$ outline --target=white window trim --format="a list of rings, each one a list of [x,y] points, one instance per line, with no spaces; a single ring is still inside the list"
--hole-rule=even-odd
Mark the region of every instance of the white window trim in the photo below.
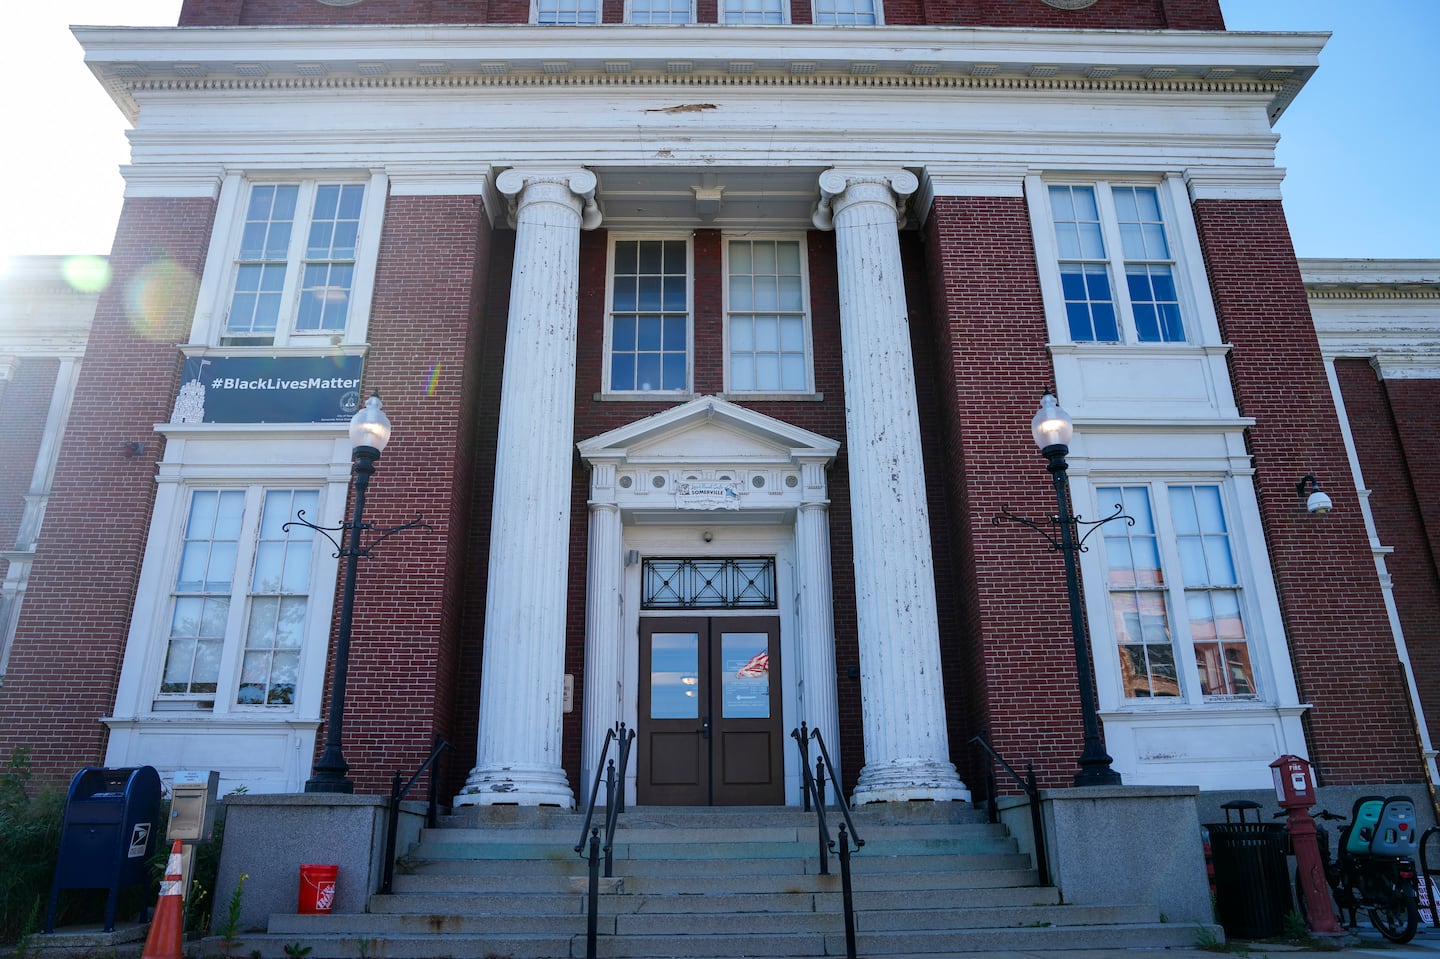
[[[721,240],[722,314],[722,343],[725,395],[746,399],[802,399],[815,396],[814,353],[812,334],[812,315],[807,237],[803,234],[785,233],[770,234],[749,231],[723,232]],[[797,242],[799,249],[803,308],[804,356],[806,383],[804,388],[799,390],[737,390],[732,387],[730,377],[730,283],[729,246],[732,239],[742,239]]]
[[[1096,668],[1095,676],[1100,709],[1118,712],[1176,712],[1297,706],[1298,702],[1274,581],[1271,574],[1251,475],[1203,470],[1125,470],[1070,473],[1072,495],[1080,515],[1099,519],[1113,512],[1113,505],[1100,501],[1099,487],[1146,485],[1150,490],[1152,511],[1167,580],[1166,601],[1182,694],[1172,698],[1127,698],[1124,694],[1110,600],[1103,532],[1097,532],[1080,558],[1085,587],[1084,598]],[[1183,607],[1184,585],[1179,579],[1180,562],[1170,510],[1169,487],[1183,485],[1218,486],[1227,523],[1257,694],[1255,699],[1207,699],[1201,695],[1188,620]]]
[[[279,348],[304,348],[329,349],[337,345],[363,344],[367,337],[384,209],[388,191],[388,177],[382,173],[301,171],[289,174],[246,175],[236,172],[228,173],[222,182],[190,335],[190,344],[228,352],[269,351]],[[358,235],[350,306],[345,331],[293,334],[293,325],[298,309],[298,293],[301,269],[292,259],[287,275],[286,298],[273,344],[262,346],[221,346],[225,320],[230,304],[237,268],[236,261],[252,184],[293,183],[364,183],[366,191]]]
[[[638,23],[633,19],[632,10],[632,0],[625,0],[624,17],[624,23],[633,25],[644,26],[677,26],[674,24]],[[689,0],[689,18],[686,25],[692,25],[697,23],[697,12],[695,0]]]
[[[577,21],[573,23],[566,23],[542,24],[539,18],[540,12],[540,0],[531,0],[530,4],[529,23],[533,25],[547,26],[590,26],[603,24],[604,20],[603,0],[596,0],[595,21]]]
[[[172,437],[158,478],[156,500],[142,563],[115,708],[115,717],[177,719],[199,722],[233,719],[284,720],[319,718],[339,562],[332,547],[318,533],[312,556],[307,611],[294,702],[289,705],[237,704],[244,636],[238,626],[245,617],[232,606],[212,709],[154,709],[157,702],[211,701],[203,696],[160,694],[168,643],[174,588],[193,489],[247,489],[243,535],[251,537],[241,554],[253,556],[254,535],[265,488],[318,489],[317,525],[334,526],[342,522],[348,487],[348,438],[323,438],[307,446],[332,450],[332,462],[275,465],[253,448],[251,439],[197,432],[192,440],[184,434]],[[248,602],[251,565],[237,562],[235,580]],[[254,436],[252,440],[271,445],[293,438]],[[196,454],[194,464],[182,464],[188,449]]]
[[[870,0],[873,3],[875,20],[874,26],[881,26],[885,24],[884,15],[884,5],[883,0]],[[812,4],[811,23],[814,25],[823,26],[846,27],[859,27],[864,28],[872,25],[866,24],[839,24],[819,23],[815,18],[814,8]]]
[[[1122,349],[1149,350],[1221,345],[1222,341],[1189,198],[1182,177],[1176,172],[1157,177],[1090,175],[1027,175],[1024,184],[1050,341],[1083,349],[1113,350]],[[1101,217],[1110,282],[1122,338],[1121,343],[1076,341],[1071,338],[1060,279],[1059,258],[1048,188],[1052,185],[1093,186],[1114,211],[1109,196],[1111,186],[1139,186],[1156,188],[1173,264],[1172,268],[1186,339],[1180,342],[1140,342],[1136,333],[1125,276],[1116,274],[1117,265],[1123,265],[1123,249],[1113,218]]]
[[[687,398],[694,395],[695,369],[694,236],[692,232],[676,233],[655,233],[611,234],[607,241],[604,325],[602,356],[602,398],[631,400]],[[618,241],[645,241],[683,240],[686,245],[686,386],[680,390],[616,390],[611,387],[611,349],[612,345],[615,248]]]

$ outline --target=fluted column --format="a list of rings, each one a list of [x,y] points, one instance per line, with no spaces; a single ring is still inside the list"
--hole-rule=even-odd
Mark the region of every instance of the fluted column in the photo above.
[[[622,522],[615,496],[616,463],[592,459],[588,533],[585,662],[583,698],[582,792],[589,787],[597,770],[606,732],[623,718],[621,692],[623,661],[621,637],[621,604],[623,571],[622,546]],[[618,760],[618,747],[612,745],[610,756]]]
[[[597,227],[601,216],[594,200],[596,177],[584,169],[506,171],[497,178],[497,188],[511,200],[516,236],[499,420],[480,706],[477,760],[455,804],[575,805],[561,761],[561,743],[576,349],[579,239],[581,229]]]
[[[799,586],[799,627],[801,656],[800,717],[820,731],[832,759],[838,763],[841,755],[838,728],[838,702],[834,653],[832,580],[825,470],[830,458],[801,461],[802,497],[795,524],[797,579]]]
[[[828,170],[820,176],[821,201],[813,219],[818,227],[836,232],[858,631],[866,762],[854,793],[856,802],[969,799],[969,793],[949,759],[929,523],[897,225],[906,198],[919,186],[915,176],[904,170]]]

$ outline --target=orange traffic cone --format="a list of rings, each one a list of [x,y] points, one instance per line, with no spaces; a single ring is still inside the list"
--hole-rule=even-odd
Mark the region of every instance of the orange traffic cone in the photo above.
[[[151,923],[142,959],[183,959],[183,927],[184,923],[181,855],[182,845],[180,840],[175,840],[167,863],[165,879],[162,883],[154,916]]]

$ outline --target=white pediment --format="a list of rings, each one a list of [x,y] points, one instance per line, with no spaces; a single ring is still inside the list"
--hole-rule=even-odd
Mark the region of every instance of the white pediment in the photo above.
[[[708,522],[789,523],[802,504],[827,502],[825,470],[834,459],[840,443],[713,396],[704,396],[579,443],[579,453],[591,469],[591,503],[616,505],[629,523],[692,523],[702,513]]]
[[[601,458],[617,464],[689,466],[707,464],[740,464],[797,465],[802,461],[833,460],[839,447],[838,442],[713,396],[702,396],[688,402],[576,444],[582,458],[589,463]]]

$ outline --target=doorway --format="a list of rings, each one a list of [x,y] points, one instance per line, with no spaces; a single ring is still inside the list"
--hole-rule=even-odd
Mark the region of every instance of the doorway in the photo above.
[[[784,803],[783,750],[778,617],[666,617],[640,619],[639,696],[637,723],[637,802],[652,805],[759,805]]]

